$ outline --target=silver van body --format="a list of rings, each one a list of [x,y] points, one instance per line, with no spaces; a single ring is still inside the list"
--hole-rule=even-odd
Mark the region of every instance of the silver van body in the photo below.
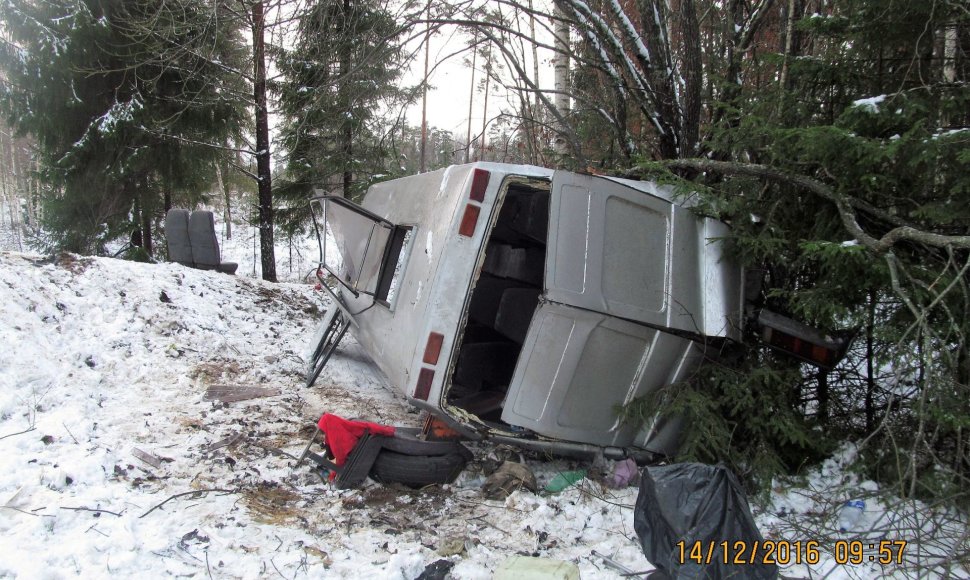
[[[360,207],[340,198],[326,196],[312,201],[321,243],[321,264],[340,284],[331,290],[342,315],[348,319],[357,338],[389,379],[416,406],[428,410],[470,438],[487,437],[525,447],[564,453],[601,451],[617,457],[641,453],[668,454],[676,449],[680,426],[677,421],[656,421],[648,426],[621,421],[616,409],[660,386],[681,382],[700,365],[707,344],[739,339],[744,307],[742,268],[725,257],[722,240],[728,232],[725,223],[695,215],[667,189],[653,183],[593,176],[522,165],[474,163],[376,184],[369,189]]]

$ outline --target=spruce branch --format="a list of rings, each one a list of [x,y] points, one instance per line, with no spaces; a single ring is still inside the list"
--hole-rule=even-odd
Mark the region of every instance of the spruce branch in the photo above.
[[[856,240],[875,253],[881,255],[888,253],[895,244],[903,240],[940,248],[953,248],[970,249],[970,236],[962,235],[946,235],[925,231],[904,223],[897,218],[861,200],[839,193],[827,185],[810,177],[787,172],[767,165],[700,159],[677,159],[662,162],[668,168],[689,169],[704,172],[755,177],[796,186],[832,203],[836,206],[843,226]],[[896,226],[878,238],[864,230],[858,222],[856,210],[863,211]]]

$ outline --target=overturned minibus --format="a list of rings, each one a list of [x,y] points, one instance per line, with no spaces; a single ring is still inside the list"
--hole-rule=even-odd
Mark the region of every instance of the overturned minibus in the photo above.
[[[322,255],[319,276],[334,300],[316,337],[307,380],[311,385],[349,327],[389,380],[412,402],[469,439],[487,438],[528,448],[566,454],[603,452],[608,458],[669,454],[676,448],[680,424],[675,419],[638,425],[620,420],[617,408],[664,385],[683,381],[704,360],[705,350],[739,338],[744,317],[743,272],[724,252],[725,223],[693,214],[669,189],[650,183],[500,163],[472,163],[372,185],[360,206],[340,197],[322,196],[311,201]]]

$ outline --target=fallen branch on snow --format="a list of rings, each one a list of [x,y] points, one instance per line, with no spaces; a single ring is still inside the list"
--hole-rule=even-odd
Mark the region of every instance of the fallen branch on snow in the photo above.
[[[35,427],[32,426],[26,430],[2,436],[0,436],[0,440],[19,435],[27,433],[35,430]]]
[[[206,489],[189,491],[176,494],[171,496],[162,502],[156,505],[140,516],[139,519],[143,518],[172,500],[181,497],[193,495],[204,494],[212,492],[217,492],[225,494],[239,493],[239,489],[228,489],[214,488],[212,489]]]
[[[60,507],[60,509],[76,511],[85,511],[97,513],[105,513],[120,517],[122,514],[107,510],[100,509],[96,509],[84,507]]]
[[[26,515],[30,515],[36,517],[54,517],[56,516],[45,514],[38,514],[34,513],[15,507],[8,505],[0,505],[0,509],[7,509],[15,511]],[[37,509],[43,509],[42,507]]]

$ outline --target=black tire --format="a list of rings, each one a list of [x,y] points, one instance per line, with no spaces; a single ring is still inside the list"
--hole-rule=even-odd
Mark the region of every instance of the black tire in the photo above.
[[[471,460],[471,454],[464,446],[455,441],[426,441],[416,437],[422,430],[414,428],[396,427],[394,436],[383,440],[383,449],[404,455],[419,456],[440,456],[454,454],[468,454],[468,459]]]
[[[350,321],[345,317],[342,311],[338,310],[330,322],[323,331],[315,348],[307,371],[306,386],[311,387],[315,382],[350,325]]]
[[[410,487],[419,488],[429,485],[451,483],[457,478],[471,457],[471,453],[466,448],[459,446],[465,453],[459,452],[437,456],[417,456],[398,453],[384,449],[378,456],[370,472],[371,478],[381,483],[399,483]]]

